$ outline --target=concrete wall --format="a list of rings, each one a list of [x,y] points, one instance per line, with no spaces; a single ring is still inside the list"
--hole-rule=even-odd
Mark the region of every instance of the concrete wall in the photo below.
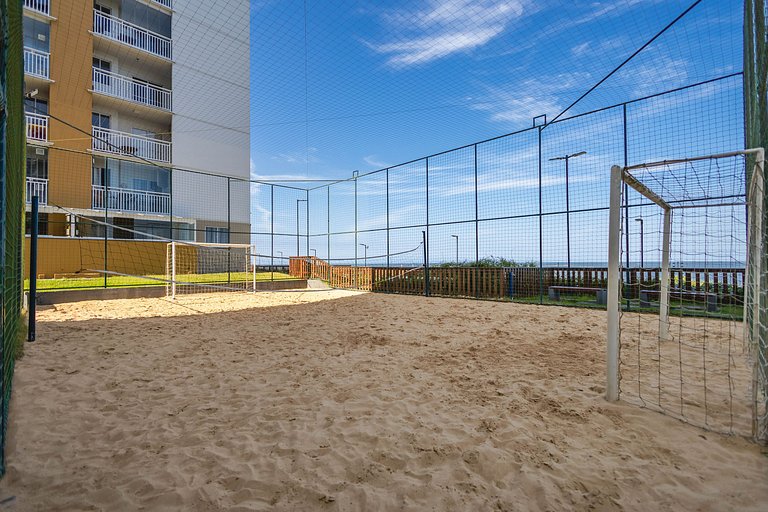
[[[205,9],[200,9],[197,2],[175,2],[173,20],[174,59],[173,74],[174,112],[173,121],[173,162],[175,167],[195,169],[245,179],[249,178],[250,113],[249,10],[248,0],[208,0]],[[214,180],[174,173],[174,213],[182,216],[217,221],[226,221],[227,190],[226,180]],[[235,186],[230,192],[233,222],[249,222],[250,194],[247,186]]]
[[[104,269],[104,241],[96,239],[56,238],[40,237],[38,244],[38,275],[52,277],[56,274],[65,274]],[[107,248],[107,265],[109,271],[135,275],[165,275],[167,246],[166,242],[131,241],[109,240]],[[30,238],[25,237],[25,254],[29,254]],[[25,278],[30,277],[28,264],[25,268]]]

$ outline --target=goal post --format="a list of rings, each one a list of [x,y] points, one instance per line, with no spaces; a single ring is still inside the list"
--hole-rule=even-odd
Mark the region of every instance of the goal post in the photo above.
[[[200,293],[220,291],[257,291],[257,255],[255,244],[205,243],[172,241],[167,244],[166,261],[167,296],[175,299],[178,294]]]
[[[764,150],[760,148],[671,160],[655,161],[626,167],[612,166],[610,182],[607,303],[606,400],[627,400],[712,430],[747,435],[768,442],[768,317],[765,306],[768,283],[766,272],[764,201]],[[625,214],[645,221],[645,237],[651,234],[650,246],[656,257],[644,256],[647,265],[632,263],[633,253],[622,254],[637,233],[626,232]],[[644,237],[641,222],[639,237]]]

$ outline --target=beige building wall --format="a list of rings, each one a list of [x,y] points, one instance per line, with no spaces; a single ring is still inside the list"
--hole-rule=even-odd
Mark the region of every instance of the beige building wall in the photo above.
[[[51,1],[52,15],[56,20],[51,23],[51,53],[50,72],[53,82],[50,86],[49,113],[53,116],[65,120],[76,128],[71,127],[52,118],[49,127],[49,139],[53,144],[53,148],[49,153],[49,204],[78,208],[91,208],[91,186],[92,158],[85,152],[91,148],[91,142],[87,134],[91,132],[92,97],[89,91],[92,86],[92,67],[93,45],[91,32],[93,25],[93,1],[87,0]],[[63,150],[73,150],[78,152],[69,152]]]

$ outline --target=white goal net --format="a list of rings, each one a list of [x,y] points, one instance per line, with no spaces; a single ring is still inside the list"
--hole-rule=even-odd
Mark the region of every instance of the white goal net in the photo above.
[[[166,290],[169,297],[175,298],[178,294],[201,293],[221,291],[255,291],[257,278],[256,263],[257,254],[253,245],[242,244],[206,243],[191,243],[174,241],[167,244],[166,261]]]
[[[609,252],[607,398],[634,403],[710,430],[767,440],[766,409],[767,394],[764,296],[766,276],[763,251],[764,229],[763,149],[612,168]]]

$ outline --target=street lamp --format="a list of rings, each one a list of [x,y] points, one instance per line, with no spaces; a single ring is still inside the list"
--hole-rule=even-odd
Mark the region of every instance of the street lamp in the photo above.
[[[313,257],[316,258],[317,258],[316,251],[316,249],[312,248],[313,249],[309,249],[313,252]]]
[[[567,267],[571,269],[570,229],[570,222],[569,215],[570,217],[569,196],[569,159],[587,154],[587,151],[581,151],[573,154],[567,154],[562,156],[550,158],[549,161],[564,160],[565,162],[565,177],[566,199],[566,227],[567,249]]]
[[[644,237],[643,230],[644,222],[642,218],[635,218],[634,220],[640,223],[640,266],[641,270],[644,266],[643,259],[643,241]]]
[[[369,246],[365,244],[362,243],[358,245],[360,245],[364,247],[364,266],[367,267],[367,250]]]
[[[459,263],[459,236],[457,235],[451,235],[452,238],[455,238],[456,244],[456,264],[458,267]]]
[[[296,202],[296,210],[297,228],[296,241],[297,247],[296,256],[300,256],[300,243],[299,226],[300,222],[299,211],[299,203],[302,202],[307,202],[307,200],[305,199],[297,199]]]

